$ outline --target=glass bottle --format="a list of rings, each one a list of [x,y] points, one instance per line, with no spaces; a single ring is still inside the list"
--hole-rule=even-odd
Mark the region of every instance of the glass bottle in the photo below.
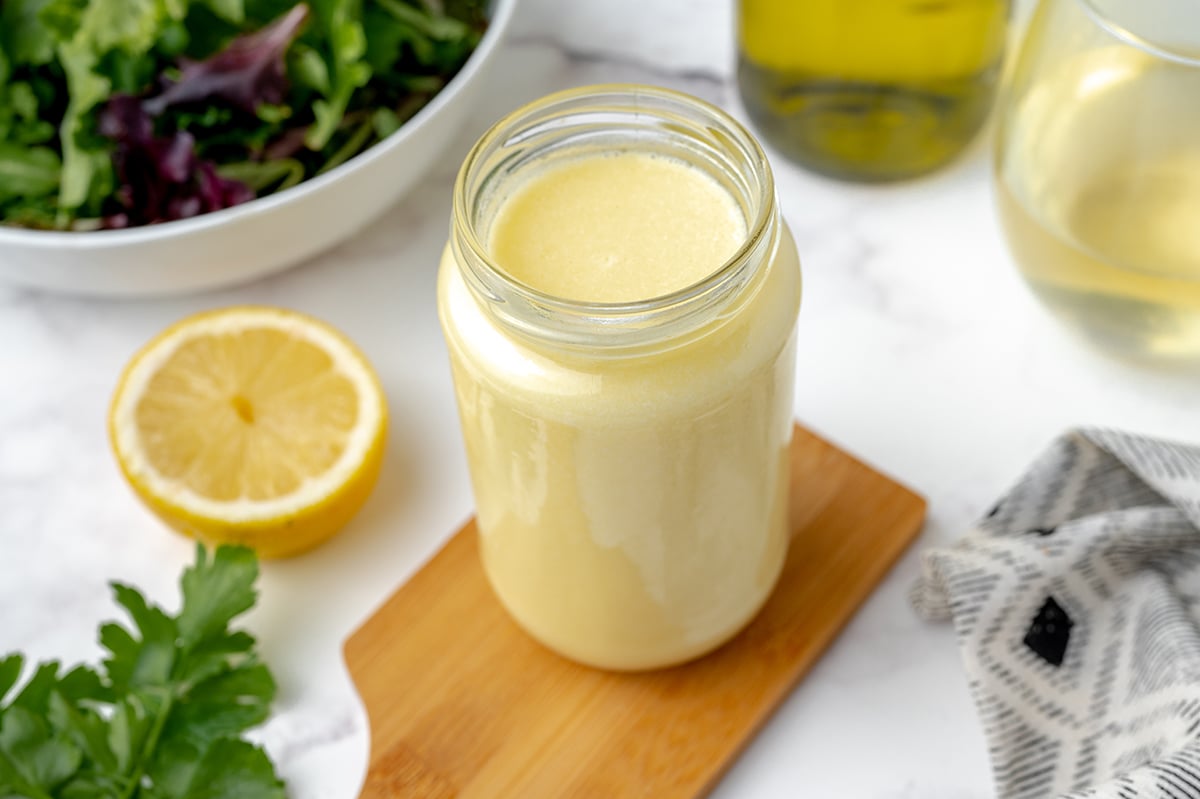
[[[743,103],[765,140],[804,167],[835,178],[869,182],[896,180],[922,175],[950,161],[966,147],[985,121],[1001,72],[1010,0],[739,0],[738,81]]]

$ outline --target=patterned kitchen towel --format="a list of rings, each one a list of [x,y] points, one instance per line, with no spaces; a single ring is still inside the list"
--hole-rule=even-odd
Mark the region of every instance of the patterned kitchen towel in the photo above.
[[[953,619],[973,695],[983,719],[1000,799],[1200,799],[1200,449],[1111,431],[1087,430],[1063,436],[1046,452],[977,527],[956,545],[927,553],[924,575],[913,590],[913,603],[926,617]]]

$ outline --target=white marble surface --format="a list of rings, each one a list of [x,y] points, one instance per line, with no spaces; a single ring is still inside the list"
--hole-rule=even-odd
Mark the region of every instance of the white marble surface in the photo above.
[[[340,641],[426,559],[469,513],[471,501],[433,299],[436,258],[446,236],[451,178],[469,143],[499,114],[552,89],[601,81],[661,82],[738,110],[731,86],[730,8],[724,0],[684,3],[667,0],[527,0],[472,123],[427,180],[410,197],[353,241],[283,275],[235,290],[177,299],[121,302],[72,299],[0,286],[0,649],[71,660],[98,657],[94,627],[113,613],[105,581],[120,577],[173,604],[178,573],[191,556],[191,544],[167,532],[139,506],[120,479],[105,441],[104,416],[118,370],[138,346],[167,324],[195,310],[245,302],[279,304],[324,317],[352,336],[376,364],[389,397],[393,424],[382,482],[363,512],[341,536],[309,556],[265,566],[260,607],[248,619],[282,685],[275,716],[261,734],[297,799],[354,797],[364,773],[368,743],[364,718],[340,663]],[[1113,361],[1080,345],[1047,316],[1020,284],[999,235],[989,190],[986,142],[981,141],[962,162],[926,180],[888,188],[858,188],[820,180],[775,158],[781,200],[802,252],[807,287],[801,319],[796,413],[804,422],[921,491],[930,499],[930,518],[921,542],[900,564],[715,790],[717,799],[785,797],[972,799],[991,796],[988,762],[950,630],[915,619],[904,596],[918,569],[918,550],[958,537],[1053,436],[1073,424],[1109,425],[1200,441],[1196,373],[1163,372]]]

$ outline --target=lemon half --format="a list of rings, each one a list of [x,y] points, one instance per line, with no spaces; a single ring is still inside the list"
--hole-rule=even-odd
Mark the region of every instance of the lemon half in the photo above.
[[[237,543],[252,546],[265,558],[296,554],[323,542],[344,526],[366,500],[380,472],[386,429],[386,403],[377,377],[362,354],[345,337],[326,324],[298,313],[273,308],[242,306],[199,314],[173,325],[145,346],[124,369],[109,411],[109,434],[120,468],[139,497],[170,526],[186,534],[216,543]]]

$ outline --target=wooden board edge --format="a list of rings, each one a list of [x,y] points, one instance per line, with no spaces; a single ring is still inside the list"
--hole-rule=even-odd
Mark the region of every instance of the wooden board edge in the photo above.
[[[439,542],[431,554],[420,562],[408,575],[394,585],[383,598],[371,608],[342,643],[340,650],[344,664],[358,692],[358,666],[367,661],[362,655],[368,637],[367,632],[379,618],[383,616],[385,609],[400,599],[399,595],[404,586],[427,568],[443,554],[449,544],[466,529],[473,524],[475,514],[468,512],[454,528],[454,532]]]
[[[849,604],[843,617],[828,629],[828,633],[817,647],[819,654],[796,670],[792,678],[783,684],[777,697],[766,703],[764,712],[754,721],[747,735],[730,749],[729,755],[714,773],[711,780],[703,786],[698,797],[708,796],[721,782],[741,757],[804,679],[827,654],[881,583],[920,536],[927,516],[928,502],[924,497],[888,475],[868,467],[903,490],[916,504],[897,521],[897,525],[906,530],[905,535],[897,537],[895,546],[884,551],[885,556],[878,559],[878,568],[872,569],[866,588],[856,600]],[[840,451],[857,460],[855,456],[838,447]],[[816,436],[826,443],[831,443],[822,437]]]

